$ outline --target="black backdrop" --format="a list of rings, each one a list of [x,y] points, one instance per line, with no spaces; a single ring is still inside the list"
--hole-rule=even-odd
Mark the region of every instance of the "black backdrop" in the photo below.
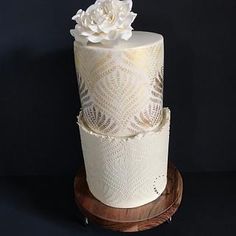
[[[69,29],[75,26],[70,17],[80,8],[85,8],[94,1],[76,0],[65,1],[59,0],[8,0],[0,3],[0,28],[1,32],[0,43],[0,175],[49,174],[73,174],[82,161],[79,133],[76,123],[76,117],[80,109],[73,58],[72,38],[69,33]],[[236,29],[235,24],[236,0],[230,0],[171,0],[134,0],[134,10],[138,15],[133,26],[137,30],[153,31],[163,34],[165,38],[165,105],[170,107],[172,111],[172,120],[170,144],[170,158],[183,171],[227,171],[236,170],[235,127],[236,114],[235,109],[236,69]]]

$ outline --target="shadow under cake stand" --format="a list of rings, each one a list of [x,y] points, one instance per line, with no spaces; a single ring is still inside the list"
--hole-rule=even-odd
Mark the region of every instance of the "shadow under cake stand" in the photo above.
[[[166,221],[171,221],[173,215],[179,207],[182,198],[183,184],[181,174],[173,164],[169,163],[168,170],[168,178],[167,185],[163,193],[155,200],[142,206],[134,208],[114,208],[103,204],[92,195],[88,188],[86,180],[86,175],[84,167],[80,169],[74,181],[74,187],[75,201],[80,211],[84,217],[84,222],[86,225],[90,221],[103,227],[111,230],[125,232],[134,232],[141,231],[156,227]]]

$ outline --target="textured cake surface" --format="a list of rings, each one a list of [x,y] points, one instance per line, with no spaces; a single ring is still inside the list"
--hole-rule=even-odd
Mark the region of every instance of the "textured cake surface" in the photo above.
[[[164,191],[167,181],[168,147],[169,137],[170,115],[169,109],[165,108],[163,111],[163,118],[160,126],[156,129],[147,133],[125,138],[113,137],[98,134],[91,131],[87,126],[81,115],[79,117],[79,124],[84,158],[88,185],[91,192],[96,198],[105,204],[113,207],[124,208],[128,208],[140,206],[156,199]]]
[[[93,131],[102,134],[118,137],[122,137],[135,135],[155,129],[161,123],[163,103],[163,73],[164,45],[163,38],[160,34],[153,33],[134,31],[132,36],[127,42],[123,42],[114,48],[110,48],[100,45],[94,44],[90,44],[83,46],[76,42],[74,43],[75,61],[79,85],[83,119],[89,128]]]

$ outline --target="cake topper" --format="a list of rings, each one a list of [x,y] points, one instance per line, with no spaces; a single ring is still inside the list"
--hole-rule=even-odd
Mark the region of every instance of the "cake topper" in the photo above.
[[[70,30],[71,35],[75,38],[75,40],[84,45],[87,45],[88,42],[95,43],[99,43],[111,46],[117,44],[121,40],[128,40],[132,35],[132,29],[131,25],[135,18],[136,18],[137,14],[131,11],[133,5],[132,0],[98,0],[85,11],[81,9],[71,18],[77,23],[74,29]]]

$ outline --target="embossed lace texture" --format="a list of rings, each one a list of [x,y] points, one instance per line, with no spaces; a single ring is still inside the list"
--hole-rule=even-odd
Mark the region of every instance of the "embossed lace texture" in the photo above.
[[[75,43],[75,61],[78,78],[83,117],[88,126],[95,132],[118,137],[121,136],[130,136],[150,130],[152,130],[160,123],[163,104],[163,42],[159,42],[150,46],[117,51],[93,49],[85,47],[82,47]]]
[[[170,111],[164,108],[163,113],[164,118],[157,130],[136,136],[127,138],[119,138],[100,135],[92,132],[84,126],[83,119],[80,115],[79,123],[84,157],[88,184],[90,190],[96,198],[105,204],[110,206],[123,208],[140,206],[149,202],[157,198],[165,189],[167,178],[168,147],[169,137]]]

